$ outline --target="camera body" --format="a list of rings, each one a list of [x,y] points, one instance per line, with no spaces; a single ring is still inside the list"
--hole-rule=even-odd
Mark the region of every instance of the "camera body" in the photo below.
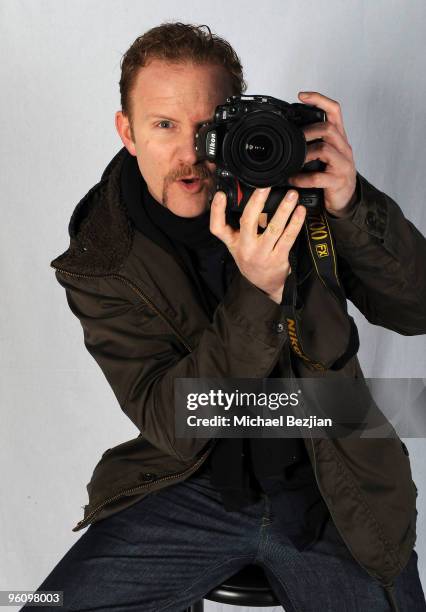
[[[272,187],[262,212],[273,213],[287,192],[292,188],[286,181],[291,175],[301,172],[324,171],[326,164],[319,160],[314,160],[304,165],[307,152],[307,145],[302,128],[307,125],[326,120],[326,113],[317,107],[298,103],[289,103],[270,96],[258,95],[229,96],[225,104],[216,107],[214,120],[203,124],[196,135],[196,152],[199,160],[207,160],[216,164],[216,191],[221,190],[227,194],[227,214],[229,218],[241,215],[247,202],[256,187]],[[299,193],[299,203],[310,208],[316,207],[322,199],[322,188],[297,188]],[[311,142],[322,141],[318,139]]]

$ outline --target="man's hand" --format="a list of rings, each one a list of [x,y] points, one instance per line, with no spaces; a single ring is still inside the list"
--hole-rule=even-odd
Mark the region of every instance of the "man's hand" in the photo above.
[[[305,92],[309,94],[305,97],[299,92],[299,98],[305,103],[316,106],[327,113],[327,121],[315,123],[304,127],[303,131],[307,142],[320,138],[325,142],[309,143],[305,163],[319,159],[327,164],[326,171],[294,174],[287,182],[293,186],[301,188],[324,188],[324,204],[327,211],[337,217],[346,216],[353,203],[356,189],[356,170],[352,150],[347,138],[344,127],[341,108],[339,103],[317,92]]]
[[[234,259],[242,275],[246,277],[249,281],[262,290],[273,300],[277,303],[281,303],[285,280],[291,271],[288,259],[289,253],[303,225],[306,214],[305,206],[296,206],[298,199],[298,193],[294,190],[289,191],[278,207],[263,234],[258,234],[259,216],[263,209],[271,188],[262,189],[256,189],[249,199],[240,218],[240,230],[235,230],[226,223],[225,211],[226,207],[226,195],[222,192],[217,192],[212,201],[210,219],[210,232],[224,242]],[[296,197],[291,199],[292,192]]]

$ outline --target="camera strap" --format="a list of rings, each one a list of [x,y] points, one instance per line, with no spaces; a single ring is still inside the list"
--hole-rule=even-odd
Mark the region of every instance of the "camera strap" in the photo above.
[[[315,207],[307,207],[304,225],[307,243],[316,273],[325,288],[337,301],[350,323],[350,331],[346,350],[331,363],[326,364],[322,361],[312,359],[303,346],[299,320],[296,314],[297,306],[297,264],[301,238],[300,233],[289,253],[289,261],[291,268],[291,272],[286,279],[281,303],[284,313],[291,348],[296,355],[305,362],[308,368],[314,371],[322,371],[327,369],[340,370],[359,349],[359,341],[358,330],[352,317],[348,314],[346,296],[338,278],[337,259],[332,236],[323,206],[319,205]],[[318,323],[320,324],[321,316],[319,312]]]

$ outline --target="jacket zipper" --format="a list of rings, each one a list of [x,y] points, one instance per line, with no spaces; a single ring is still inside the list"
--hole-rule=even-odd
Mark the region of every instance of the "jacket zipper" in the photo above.
[[[67,275],[79,278],[114,278],[119,280],[128,286],[157,314],[167,323],[188,351],[192,353],[192,348],[184,337],[169,318],[155,306],[155,305],[142,291],[137,285],[125,277],[118,274],[96,275],[89,275],[70,272],[63,269],[52,266],[55,270]]]
[[[122,490],[105,500],[90,512],[87,517],[86,517],[77,523],[76,527],[80,528],[91,521],[92,518],[103,508],[108,504],[122,497],[134,494],[138,491],[149,486],[154,482],[156,483],[179,478],[187,473],[195,470],[204,460],[211,450],[211,445],[206,452],[191,466],[182,472],[175,474],[159,478],[147,483],[126,489]]]

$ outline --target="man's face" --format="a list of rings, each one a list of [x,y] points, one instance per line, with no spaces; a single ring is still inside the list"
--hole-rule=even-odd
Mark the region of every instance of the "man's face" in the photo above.
[[[213,119],[216,106],[225,102],[227,97],[232,95],[230,79],[226,70],[222,66],[168,63],[161,60],[152,60],[148,65],[140,69],[131,95],[133,139],[128,119],[120,111],[116,115],[116,127],[124,144],[132,155],[136,155],[139,168],[153,197],[175,214],[184,217],[195,217],[206,211],[209,205],[209,197],[214,191],[214,164],[207,162],[197,162],[195,147],[195,134],[202,123]],[[181,178],[197,177],[193,184],[185,184]]]

